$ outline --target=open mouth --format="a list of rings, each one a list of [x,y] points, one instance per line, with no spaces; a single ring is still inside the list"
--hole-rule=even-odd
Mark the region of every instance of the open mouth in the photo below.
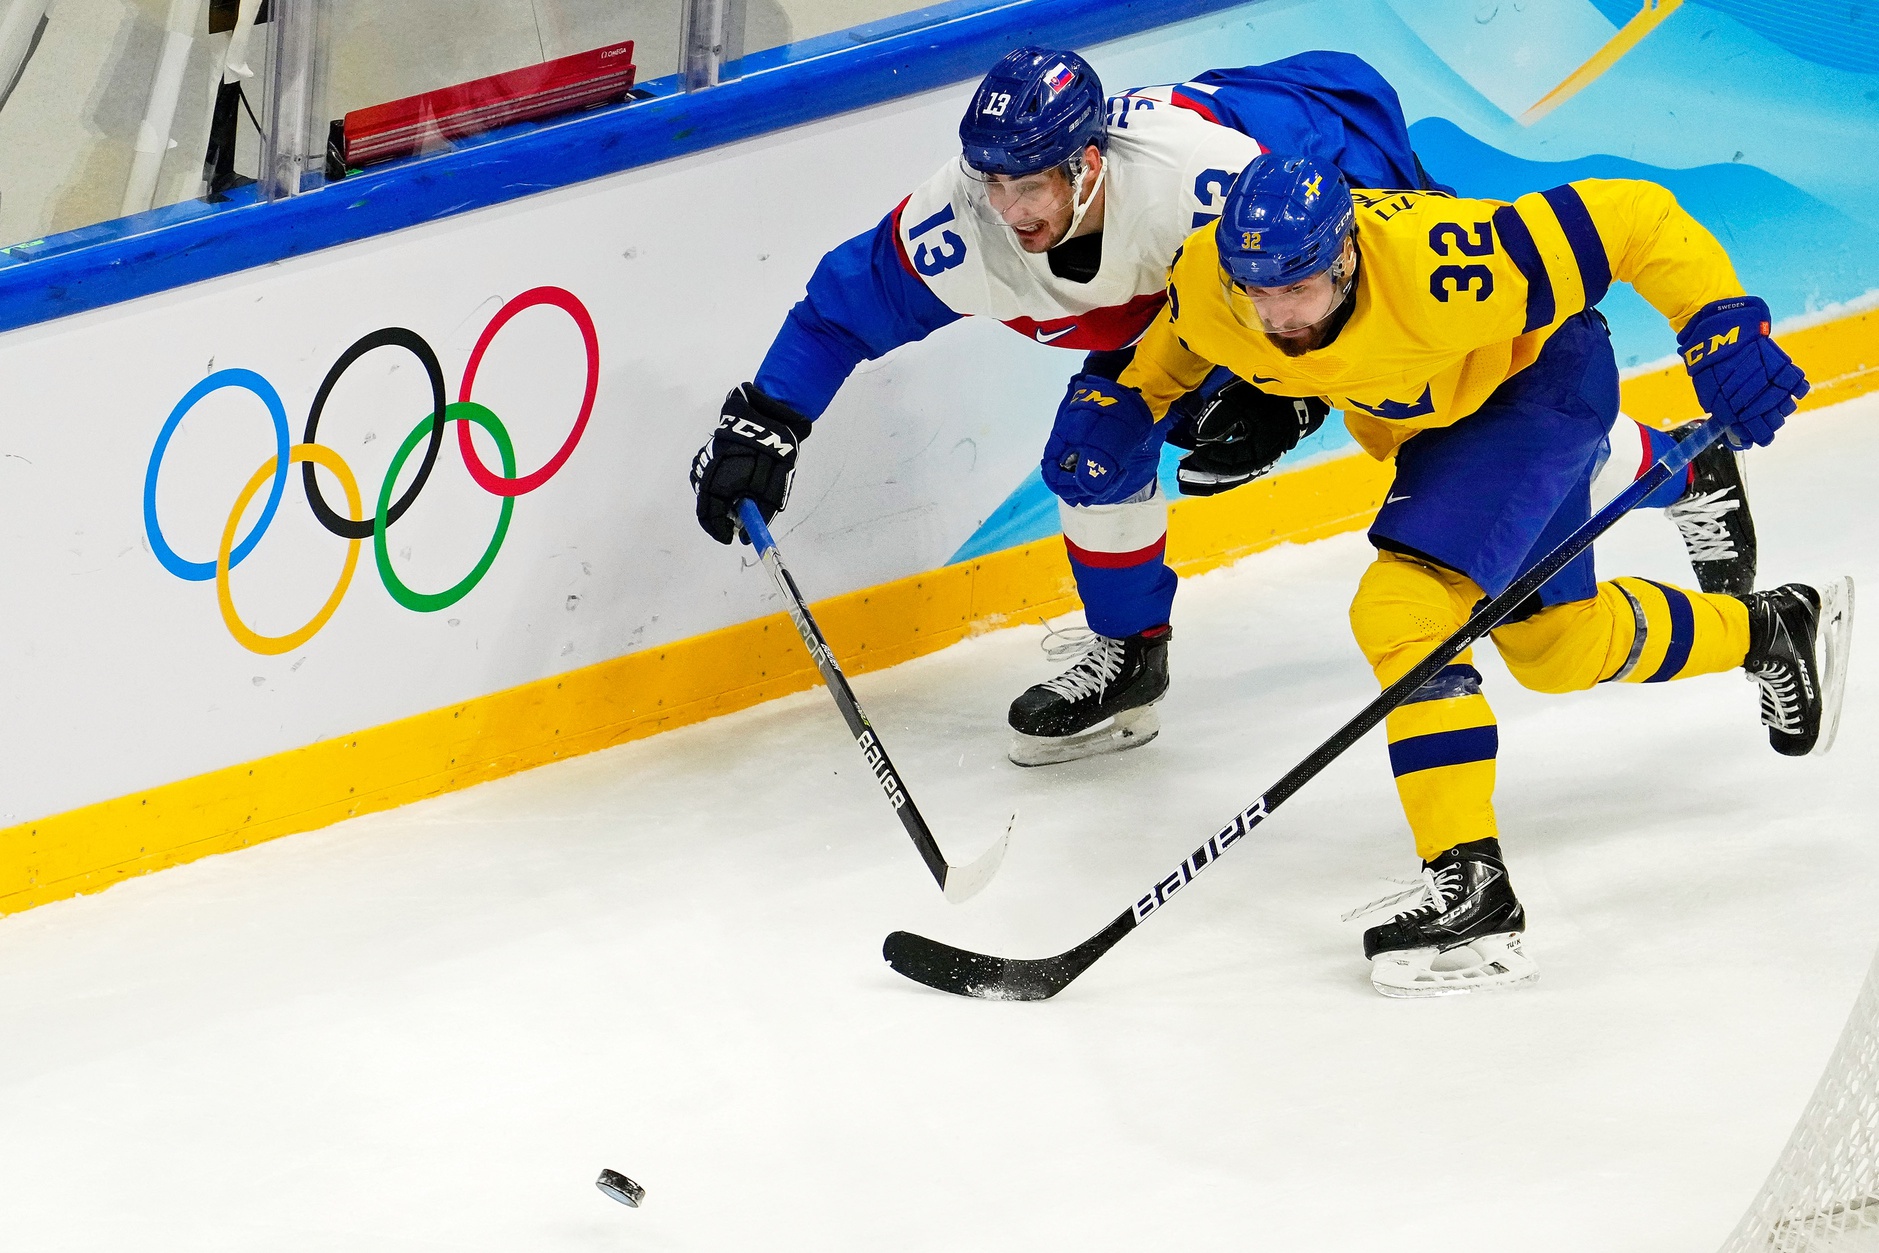
[[[1039,219],[1015,225],[1011,228],[1019,237],[1022,241],[1028,243],[1035,242],[1045,237],[1051,225],[1046,221]]]

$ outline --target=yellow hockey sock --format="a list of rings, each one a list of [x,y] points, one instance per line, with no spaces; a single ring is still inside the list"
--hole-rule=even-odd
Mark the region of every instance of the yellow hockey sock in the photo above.
[[[1493,713],[1481,691],[1481,678],[1465,652],[1386,718],[1392,772],[1420,855],[1426,861],[1461,843],[1498,835],[1492,802],[1498,735]],[[1382,686],[1397,680],[1460,626],[1483,594],[1477,585],[1459,573],[1384,551],[1363,576],[1351,609],[1352,630]]]

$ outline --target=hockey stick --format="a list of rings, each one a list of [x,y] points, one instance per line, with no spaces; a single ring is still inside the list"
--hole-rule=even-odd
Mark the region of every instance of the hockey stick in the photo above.
[[[1353,744],[1586,549],[1607,529],[1669,478],[1684,469],[1723,434],[1723,424],[1712,418],[1666,453],[1651,468],[1506,589],[1479,607],[1455,633],[1390,686],[1275,784],[1090,939],[1060,954],[1043,959],[1008,959],[964,950],[905,931],[890,933],[883,946],[883,957],[896,972],[927,986],[958,995],[997,1000],[1042,1000],[1054,996],[1080,975]]]
[[[956,904],[971,898],[987,884],[999,869],[1009,844],[1011,827],[984,853],[970,864],[955,867],[946,860],[855,696],[814,619],[803,596],[783,563],[771,533],[754,503],[746,498],[739,502],[740,525],[784,597],[786,609],[875,778],[946,898]]]

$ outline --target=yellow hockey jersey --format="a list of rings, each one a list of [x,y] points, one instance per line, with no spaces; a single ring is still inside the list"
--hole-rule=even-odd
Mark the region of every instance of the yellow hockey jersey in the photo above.
[[[1534,362],[1547,338],[1569,317],[1599,302],[1613,280],[1628,282],[1678,329],[1709,301],[1743,293],[1730,261],[1718,241],[1657,184],[1633,180],[1584,180],[1505,203],[1402,191],[1354,191],[1359,259],[1352,315],[1332,344],[1290,358],[1258,331],[1241,325],[1226,302],[1212,224],[1191,233],[1171,267],[1168,303],[1151,325],[1119,381],[1140,391],[1158,419],[1217,363],[1271,394],[1322,397],[1345,413],[1350,433],[1369,454],[1384,460],[1417,430],[1446,426],[1475,412],[1504,380]]]

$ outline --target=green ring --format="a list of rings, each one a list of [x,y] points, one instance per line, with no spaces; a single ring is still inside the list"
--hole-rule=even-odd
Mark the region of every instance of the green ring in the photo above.
[[[380,489],[373,524],[374,553],[379,574],[388,593],[403,607],[418,612],[432,612],[454,605],[476,587],[492,565],[504,541],[514,507],[514,496],[503,496],[496,530],[481,559],[464,579],[441,593],[422,593],[409,588],[397,577],[390,562],[387,541],[388,514],[391,495],[399,474],[409,456],[432,434],[433,418],[427,415],[412,431],[392,459]],[[477,402],[461,401],[446,406],[444,420],[471,421],[488,430],[497,443],[505,477],[514,477],[516,468],[513,445],[504,426],[492,411]]]

